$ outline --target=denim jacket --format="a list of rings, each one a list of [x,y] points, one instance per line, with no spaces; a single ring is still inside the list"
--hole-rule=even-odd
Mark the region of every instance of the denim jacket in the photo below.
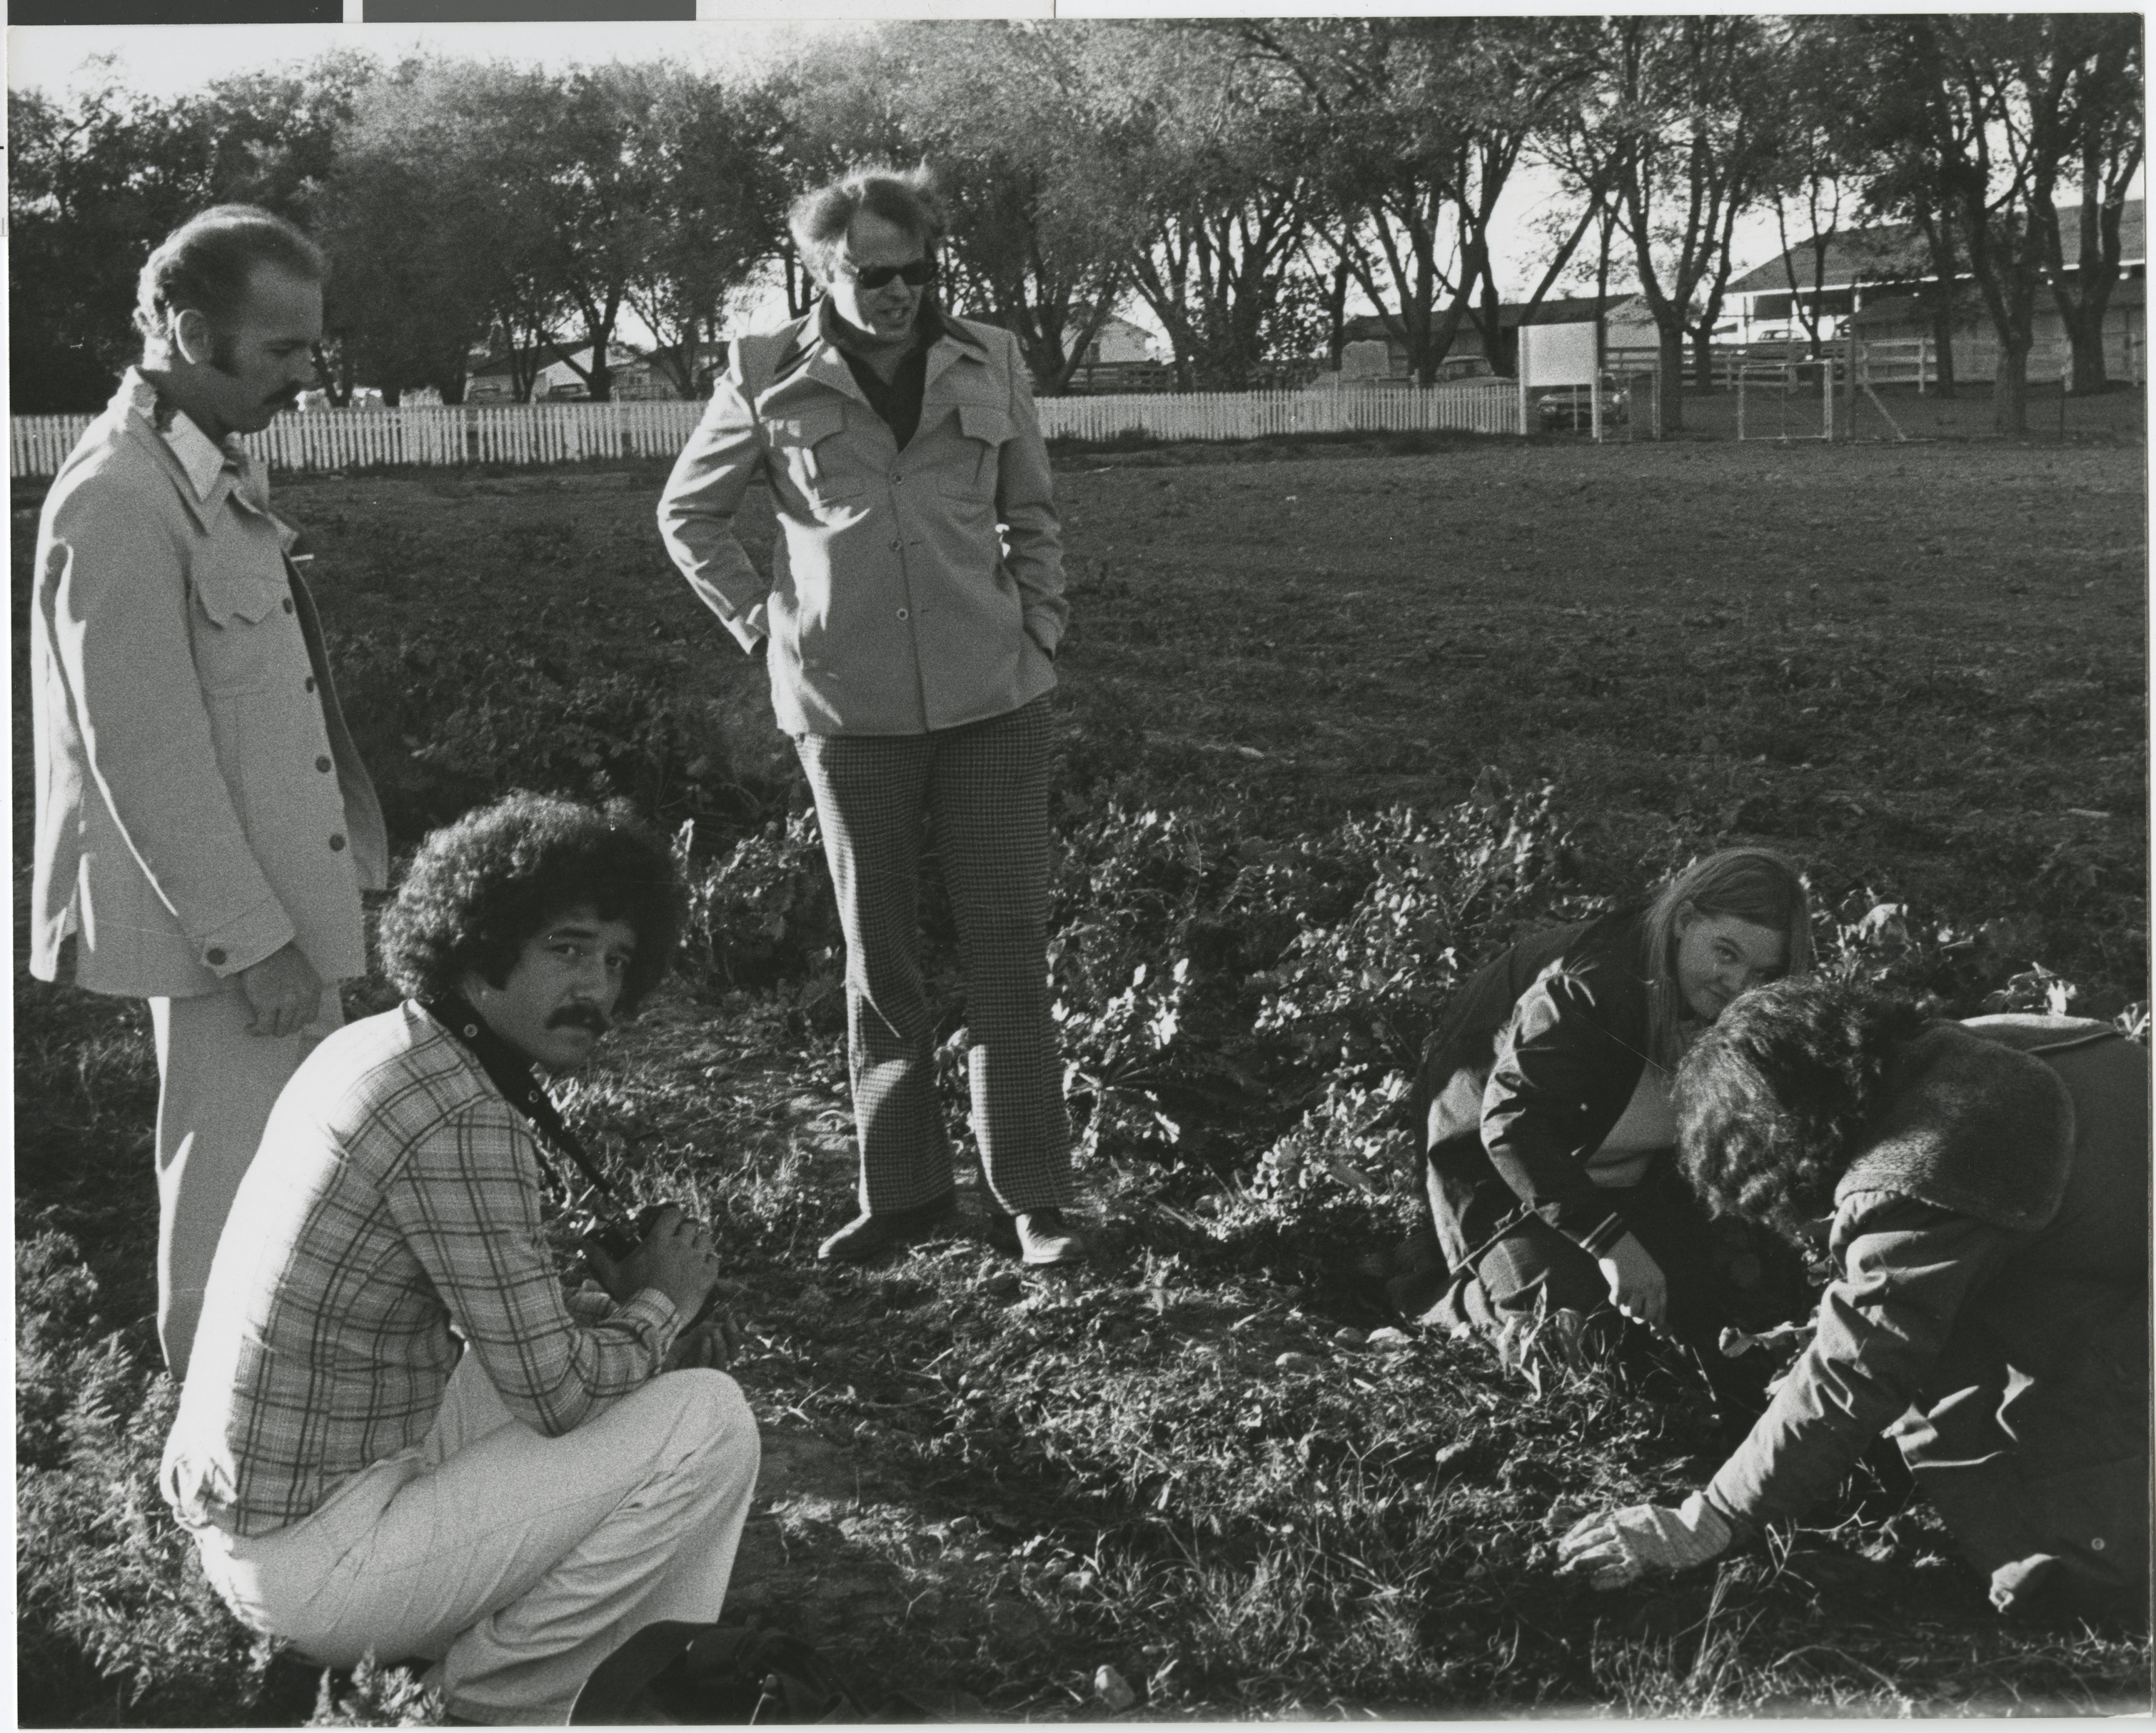
[[[668,551],[700,597],[748,651],[767,637],[771,690],[778,726],[788,733],[909,735],[1007,714],[1055,687],[1054,656],[1066,621],[1058,515],[1027,374],[1014,337],[999,328],[937,314],[919,426],[902,451],[858,385],[817,312],[777,331],[737,340],[705,416],[676,462],[658,509]],[[768,580],[757,574],[732,524],[752,479],[767,480],[781,527]]]

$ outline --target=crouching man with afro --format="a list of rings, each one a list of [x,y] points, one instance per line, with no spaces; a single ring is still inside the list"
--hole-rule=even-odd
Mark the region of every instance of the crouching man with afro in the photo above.
[[[684,891],[668,849],[625,814],[517,794],[428,837],[382,924],[383,963],[406,1001],[326,1039],[284,1089],[218,1248],[195,1354],[162,1465],[162,1484],[215,1586],[245,1622],[325,1665],[424,1658],[454,1715],[485,1723],[562,1723],[589,1674],[632,1635],[660,1622],[702,1624],[718,1616],[759,1467],[758,1431],[737,1385],[701,1360],[709,1339],[683,1336],[718,1273],[710,1235],[670,1208],[608,1273],[613,1295],[566,1289],[541,1228],[542,1162],[577,1149],[532,1072],[578,1067],[664,974],[680,933]]]
[[[1675,1084],[1679,1150],[1687,1176],[1712,1206],[1826,1246],[1834,1271],[1811,1340],[1748,1438],[1703,1489],[1676,1510],[1645,1505],[1587,1520],[1564,1539],[1561,1556],[1603,1586],[1707,1561],[1771,1520],[1794,1518],[1835,1489],[1873,1438],[1888,1432],[2001,1612],[2147,1613],[2150,1564],[2148,1054],[2107,1024],[2020,1014],[1929,1022],[1907,1005],[1851,985],[1789,980],[1741,997],[1685,1057]]]

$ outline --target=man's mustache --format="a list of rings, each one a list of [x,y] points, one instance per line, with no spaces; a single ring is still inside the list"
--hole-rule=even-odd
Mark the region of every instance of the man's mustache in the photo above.
[[[605,1035],[611,1027],[610,1019],[596,1006],[572,1005],[560,1008],[548,1016],[545,1026],[549,1029],[569,1026],[585,1027],[596,1035]]]

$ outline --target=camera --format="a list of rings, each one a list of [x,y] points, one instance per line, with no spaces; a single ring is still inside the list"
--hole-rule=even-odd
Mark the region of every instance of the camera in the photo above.
[[[646,1206],[629,1222],[593,1212],[593,1226],[578,1237],[579,1246],[588,1250],[595,1248],[613,1264],[619,1264],[636,1252],[648,1237],[659,1216],[668,1208],[680,1208],[677,1205],[662,1203]],[[714,1285],[695,1314],[681,1326],[685,1330],[702,1323],[718,1308],[719,1289]],[[588,1273],[619,1302],[631,1297],[619,1292],[588,1257],[585,1264]]]
[[[581,1237],[583,1245],[593,1246],[618,1262],[634,1252],[649,1236],[660,1215],[674,1205],[662,1203],[646,1206],[629,1223],[595,1216],[595,1226]]]

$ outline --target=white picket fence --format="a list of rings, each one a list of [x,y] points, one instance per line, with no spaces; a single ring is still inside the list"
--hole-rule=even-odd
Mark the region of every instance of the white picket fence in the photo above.
[[[449,466],[482,464],[536,467],[600,459],[671,456],[683,446],[704,409],[696,401],[649,401],[321,410],[285,414],[244,442],[275,471],[319,472],[391,465]],[[1045,399],[1038,404],[1045,435],[1103,440],[1133,430],[1164,439],[1224,440],[1347,431],[1455,429],[1492,434],[1521,432],[1517,393],[1510,381],[1435,388],[1223,394],[1143,394]],[[11,418],[11,475],[18,479],[52,476],[93,417],[76,415]]]
[[[650,401],[321,410],[280,415],[268,429],[246,438],[244,444],[276,471],[317,472],[386,465],[455,466],[473,464],[538,466],[604,458],[673,455],[683,445],[703,409],[698,402]],[[11,422],[11,474],[17,477],[50,476],[94,417],[77,416],[15,416]]]
[[[1038,404],[1045,435],[1103,440],[1128,431],[1167,439],[1229,440],[1357,431],[1455,430],[1514,435],[1522,432],[1517,387],[1509,379],[1450,387],[1363,388],[1235,393],[1168,393],[1044,399]]]

